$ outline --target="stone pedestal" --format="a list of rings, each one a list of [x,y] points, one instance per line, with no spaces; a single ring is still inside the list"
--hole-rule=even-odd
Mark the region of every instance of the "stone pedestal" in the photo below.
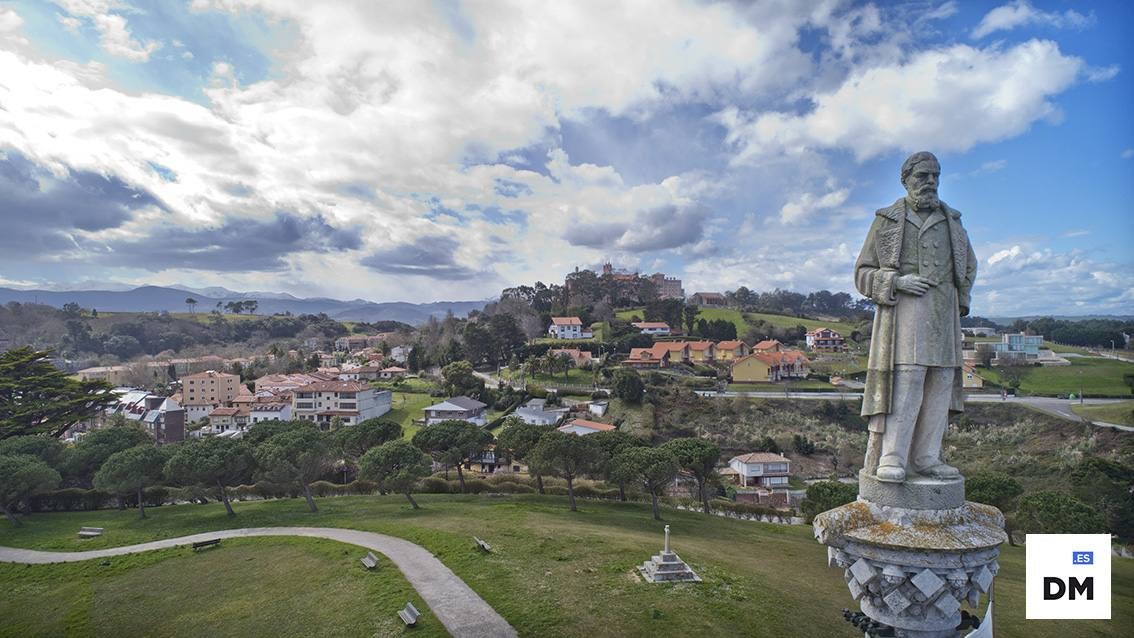
[[[645,580],[652,583],[665,582],[701,582],[700,577],[669,548],[669,526],[665,525],[665,539],[662,551],[640,566],[639,570]]]
[[[998,570],[998,546],[1007,540],[1002,513],[994,507],[963,501],[963,480],[946,481],[921,480],[904,483],[880,483],[871,477],[860,485],[860,500],[820,514],[813,522],[816,539],[828,546],[829,564],[842,568],[850,593],[868,617],[895,628],[896,636],[911,638],[957,638],[962,603],[976,608]],[[935,504],[948,505],[957,500],[957,485],[962,486],[960,506],[937,509]],[[903,507],[866,500],[865,493],[883,501],[921,506]]]

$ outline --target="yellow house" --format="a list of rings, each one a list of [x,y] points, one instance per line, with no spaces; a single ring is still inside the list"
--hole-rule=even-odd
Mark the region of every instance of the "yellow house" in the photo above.
[[[765,354],[752,354],[734,360],[731,367],[732,381],[741,383],[748,382],[763,382],[778,381],[778,360],[774,360]]]
[[[718,361],[734,361],[749,354],[749,347],[744,341],[721,341],[716,344],[716,357]]]
[[[686,342],[689,349],[689,358],[692,363],[710,363],[714,361],[716,353],[714,343],[709,341],[700,341],[696,342]]]

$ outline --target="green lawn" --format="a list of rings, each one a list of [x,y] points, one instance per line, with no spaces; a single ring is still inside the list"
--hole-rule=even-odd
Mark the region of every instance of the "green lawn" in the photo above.
[[[592,386],[593,374],[590,370],[585,370],[577,368],[570,368],[566,376],[561,372],[553,374],[547,374],[542,372],[538,374],[525,376],[525,380],[529,383],[533,383],[539,385],[553,386],[557,384],[566,384]],[[506,379],[519,380],[519,372],[506,369],[502,373]]]
[[[319,499],[320,513],[308,514],[301,500],[236,503],[237,517],[229,520],[220,504],[152,507],[150,519],[138,520],[133,512],[107,511],[31,515],[20,530],[0,523],[0,545],[66,550],[111,546],[228,527],[284,525],[341,526],[392,534],[426,546],[525,636],[643,636],[648,635],[849,637],[856,635],[839,610],[853,605],[840,572],[826,567],[826,549],[813,540],[811,529],[736,521],[666,509],[673,547],[705,580],[704,584],[646,585],[636,578],[634,568],[661,547],[663,524],[651,519],[648,504],[582,501],[576,514],[568,511],[564,497],[421,495],[422,511],[411,511],[402,497],[392,495]],[[178,623],[161,616],[176,613],[200,635],[228,631],[243,635],[273,635],[310,630],[323,618],[335,635],[390,635],[383,631],[346,624],[388,618],[387,601],[402,602],[403,594],[358,595],[349,587],[375,587],[393,593],[402,582],[369,583],[382,577],[357,570],[357,549],[337,557],[335,544],[297,545],[293,555],[273,544],[269,559],[240,553],[268,545],[226,542],[220,550],[195,556],[184,550],[141,556],[135,566],[124,559],[112,559],[113,578],[86,585],[79,570],[99,571],[98,562],[69,566],[4,567],[4,630],[18,635],[59,635],[61,626],[90,618],[89,635],[136,635],[140,616],[161,636],[177,631]],[[1112,620],[1057,623],[1023,620],[1024,550],[1004,547],[997,582],[997,635],[1036,638],[1123,635],[1134,623],[1134,560],[1114,560]],[[103,537],[79,542],[74,532],[81,524],[106,527]],[[486,556],[471,547],[473,534],[493,544],[494,553]],[[295,608],[300,616],[298,627],[282,627]],[[242,572],[250,574],[245,587],[237,585]],[[315,555],[307,562],[298,562],[303,553]]]
[[[1100,357],[1070,357],[1071,366],[1031,367],[1023,368],[1019,391],[1023,394],[1054,396],[1061,394],[1078,394],[1081,386],[1084,394],[1121,397],[1130,395],[1130,388],[1123,380],[1123,375],[1134,373],[1134,364]],[[979,376],[999,384],[1002,380],[1001,371],[995,368],[979,368]]]
[[[737,309],[701,307],[696,318],[708,320],[723,319],[731,322],[736,326],[738,338],[742,338],[752,324],[761,319],[773,327],[782,328],[792,328],[801,325],[808,329],[823,327],[829,327],[838,331],[846,337],[857,327],[853,324],[842,322],[829,322],[763,313],[742,313]],[[616,316],[627,320],[636,315],[642,317],[645,309],[639,308],[616,311]]]
[[[0,600],[1,636],[247,636],[254,635],[288,637],[397,635],[406,631],[396,612],[408,601],[424,613],[414,634],[441,636],[448,635],[401,573],[387,564],[368,573],[358,560],[365,550],[320,538],[226,539],[220,546],[197,554],[185,547],[112,558],[78,563],[31,566],[0,564],[0,578],[6,593]]]
[[[371,382],[372,386],[378,389],[387,389],[395,392],[418,393],[427,393],[436,385],[430,381],[415,377],[406,377],[399,383],[394,383],[383,381],[375,381]]]
[[[398,422],[403,426],[404,438],[409,439],[421,428],[412,421],[422,419],[424,415],[422,409],[442,400],[425,394],[417,393],[392,392],[392,410],[382,417],[383,419]]]
[[[1101,405],[1084,405],[1072,404],[1071,409],[1078,415],[1093,421],[1100,421],[1110,423],[1134,426],[1134,400]]]

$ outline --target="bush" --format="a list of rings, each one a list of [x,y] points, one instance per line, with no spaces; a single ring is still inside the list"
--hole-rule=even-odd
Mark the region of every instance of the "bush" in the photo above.
[[[34,495],[27,499],[27,507],[31,512],[64,511],[87,511],[106,507],[117,503],[110,494],[97,490],[87,490],[80,488],[67,488]]]
[[[422,480],[420,491],[424,493],[429,493],[442,494],[449,493],[449,482],[439,476],[429,476]]]
[[[609,398],[610,394],[607,390],[595,390],[591,395],[592,400],[598,400],[605,399]]]
[[[465,493],[474,494],[479,494],[490,490],[489,483],[482,479],[478,478],[465,478]],[[459,494],[460,490],[459,481],[453,491]]]
[[[344,486],[346,494],[365,495],[370,495],[375,493],[378,488],[377,483],[363,479],[357,479]]]
[[[539,398],[546,399],[548,395],[548,391],[541,386],[529,384],[527,390],[528,394],[535,398]]]
[[[321,480],[313,482],[308,486],[313,497],[324,497],[341,495],[341,486],[330,482]]]
[[[247,500],[260,497],[256,490],[254,485],[240,485],[235,487],[228,489],[228,494],[230,499],[243,500]]]
[[[262,498],[285,498],[295,496],[294,490],[287,486],[267,481],[259,481],[253,487],[254,492]]]
[[[545,484],[545,494],[551,495],[564,496],[568,496],[568,491],[566,487],[557,485],[549,486]]]

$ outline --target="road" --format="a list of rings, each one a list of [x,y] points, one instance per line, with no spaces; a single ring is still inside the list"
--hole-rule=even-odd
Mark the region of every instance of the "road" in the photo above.
[[[259,536],[303,536],[329,539],[358,546],[382,553],[399,569],[451,635],[461,638],[480,638],[513,637],[517,635],[513,627],[466,584],[426,549],[403,539],[377,533],[338,528],[286,527],[266,527],[222,530],[128,546],[80,552],[52,552],[6,547],[0,547],[0,562],[35,564],[81,561],[179,546],[210,539]]]
[[[1079,403],[1077,401],[1045,397],[1021,397],[1009,396],[1006,400],[995,394],[968,394],[965,402],[982,403],[1000,403],[1021,404],[1051,415],[1078,422],[1087,421],[1073,412],[1071,406]],[[855,392],[792,392],[788,393],[764,391],[756,392],[717,392],[699,391],[698,394],[708,398],[749,397],[759,398],[788,399],[807,399],[811,400],[826,399],[844,399],[857,400],[862,398],[862,394]],[[1134,427],[1097,421],[1091,421],[1092,425],[1112,428],[1125,431],[1134,432]],[[1125,401],[1125,399],[1088,399],[1083,400],[1085,405],[1100,405]]]

